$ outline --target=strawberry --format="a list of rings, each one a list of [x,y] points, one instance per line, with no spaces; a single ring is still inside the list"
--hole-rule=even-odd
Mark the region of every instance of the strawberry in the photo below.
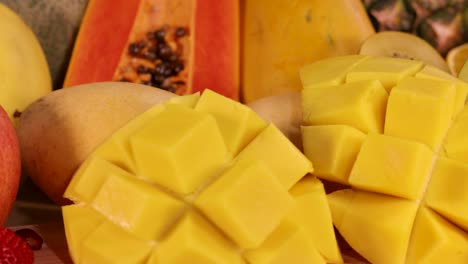
[[[34,260],[34,254],[30,246],[19,236],[13,231],[9,229],[4,227],[0,227],[0,264],[33,264]]]

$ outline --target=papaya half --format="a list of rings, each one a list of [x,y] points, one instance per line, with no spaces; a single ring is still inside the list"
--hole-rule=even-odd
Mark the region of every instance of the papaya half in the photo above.
[[[239,93],[239,9],[237,1],[221,0],[197,0],[193,1],[155,0],[90,0],[86,9],[75,44],[63,86],[68,87],[86,83],[106,81],[121,81],[137,83],[153,86],[181,95],[197,92],[209,88],[229,98],[238,99]]]

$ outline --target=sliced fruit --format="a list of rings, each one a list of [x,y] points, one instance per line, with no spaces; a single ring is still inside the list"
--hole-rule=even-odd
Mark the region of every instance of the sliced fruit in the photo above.
[[[30,105],[21,116],[17,128],[23,168],[25,172],[44,193],[56,203],[65,204],[71,202],[63,198],[63,193],[72,176],[81,164],[93,150],[116,130],[138,115],[154,106],[175,96],[175,94],[143,85],[117,82],[97,83],[78,86],[71,89],[60,89],[48,94]],[[116,156],[115,151],[108,154]],[[123,155],[116,157],[124,159]]]
[[[319,252],[323,257],[327,263],[343,263],[343,262],[331,224],[331,214],[328,203],[327,197],[325,193],[324,187],[321,181],[315,177],[307,176],[297,183],[290,191],[295,201],[295,205],[289,215],[289,219],[307,231],[307,238],[311,240]]]
[[[347,189],[334,192],[328,196],[334,224],[340,233],[354,249],[372,263],[404,263],[413,225],[413,220],[416,214],[418,207],[416,202],[368,192]]]
[[[342,183],[348,183],[348,177],[363,142],[365,138],[365,134],[352,126],[344,125],[318,125],[314,126],[302,126],[303,143],[304,153],[315,165],[314,170],[314,175],[320,175],[321,179],[326,179]]]
[[[372,81],[366,81],[354,82],[340,85],[316,87],[303,90],[302,94],[303,116],[303,123],[307,125],[322,125],[345,124],[353,126],[364,132],[374,131],[379,132],[383,131],[383,120],[382,116],[385,111],[385,107],[388,95],[381,83],[374,80]],[[312,100],[316,104],[309,104]]]
[[[191,1],[145,0],[128,1],[124,0],[90,0],[81,25],[63,86],[68,87],[80,84],[104,81],[122,81],[146,84],[179,94],[190,94],[207,88],[214,89],[221,94],[234,99],[239,99],[239,5],[232,1]]]
[[[452,75],[457,76],[459,75],[463,66],[468,59],[468,43],[466,43],[452,49],[447,53],[446,60],[448,66]]]
[[[16,124],[18,118],[29,104],[52,91],[52,83],[48,65],[42,48],[36,36],[18,15],[4,5],[0,3],[0,35],[0,56],[2,59],[0,63],[0,77],[1,81],[0,88],[0,103],[12,121]]]
[[[454,225],[430,209],[428,208],[421,208],[415,220],[415,225],[412,236],[413,241],[408,249],[408,254],[407,259],[408,263],[440,263],[444,262],[451,263],[464,263],[468,258],[468,237],[466,233],[460,230]]]
[[[429,65],[432,65],[448,73],[449,69],[443,57],[426,41],[418,37],[408,33],[402,32],[384,31],[372,35],[363,42],[360,49],[359,54],[375,56],[384,56],[407,59],[416,60],[421,61]]]
[[[66,189],[65,196],[77,204],[63,207],[65,224],[74,260],[90,263],[145,263],[283,263],[287,261],[301,262],[307,260],[312,263],[343,262],[336,242],[329,209],[323,185],[315,178],[300,180],[313,170],[311,162],[272,124],[268,124],[246,106],[206,89],[193,105],[193,94],[188,100],[176,99],[155,106],[129,122],[98,146],[79,168]],[[76,219],[82,213],[91,215],[82,219],[93,219],[97,213],[103,220],[90,229],[89,225]],[[220,110],[218,106],[229,106],[230,114]],[[116,159],[115,153],[121,153],[122,157]],[[102,243],[110,238],[114,243]],[[119,251],[111,255],[112,250]]]
[[[304,114],[302,124],[303,146],[307,157],[314,162],[314,176],[342,184],[345,189],[332,192],[328,195],[334,225],[348,244],[371,263],[398,263],[405,264],[449,262],[459,264],[466,263],[468,254],[468,163],[468,108],[464,105],[467,95],[466,83],[439,69],[418,61],[385,57],[371,57],[362,60],[350,67],[342,67],[338,58],[334,58],[308,65],[306,69],[319,69],[315,71],[307,71],[302,79],[310,81],[304,83],[302,103]],[[377,90],[357,100],[350,91],[356,79],[361,83],[374,81],[388,90],[388,100],[381,100],[377,107],[349,107],[354,100],[364,105],[375,103]],[[362,116],[371,116],[374,124],[376,119],[384,131],[362,129]],[[320,85],[324,80],[314,77],[317,73],[331,80],[345,80],[334,84]],[[322,108],[309,116],[310,109]],[[361,110],[347,117],[355,108]],[[311,123],[311,118],[320,115],[320,119],[315,118]],[[343,87],[350,88],[337,93]],[[359,89],[364,89],[365,85],[360,85]]]

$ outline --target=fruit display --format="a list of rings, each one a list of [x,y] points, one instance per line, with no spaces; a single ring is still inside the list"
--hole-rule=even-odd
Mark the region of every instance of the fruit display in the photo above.
[[[176,95],[159,89],[138,84],[115,82],[111,83],[95,83],[76,86],[72,89],[60,89],[48,94],[30,105],[24,112],[18,122],[17,130],[22,156],[22,163],[25,173],[55,202],[59,204],[70,202],[62,198],[65,189],[72,175],[89,154],[113,132],[141,113],[153,106]]]
[[[247,103],[268,96],[293,91],[300,91],[301,85],[298,73],[298,69],[304,65],[323,58],[357,53],[362,42],[375,32],[367,14],[360,0],[346,0],[324,1],[320,0],[306,1],[281,1],[243,0],[241,9],[242,19],[242,56],[241,61],[242,69],[242,100]]]
[[[432,66],[419,61],[396,58],[353,55],[327,59],[301,68],[303,119],[302,131],[304,154],[314,163],[314,176],[344,185],[343,189],[328,194],[334,226],[350,246],[369,261],[376,264],[385,263],[468,263],[468,197],[467,193],[468,161],[468,146],[466,141],[468,110],[465,106],[468,84]]]
[[[24,112],[18,122],[17,131],[22,153],[22,163],[25,172],[53,202],[62,205],[71,202],[63,198],[63,193],[74,172],[92,151],[110,135],[133,118],[155,105],[175,96],[175,94],[143,85],[121,82],[107,82],[79,85],[69,89],[56,90],[30,105]],[[290,100],[284,101],[284,97],[277,97],[273,100],[269,98],[252,103],[248,106],[258,113],[264,119],[272,122],[292,141],[299,147],[301,146],[299,126],[302,112],[299,106],[300,98],[298,93],[292,93]],[[275,106],[280,105],[281,109]]]
[[[467,21],[468,1],[464,0],[362,0],[371,19],[375,27],[376,31],[399,31],[406,32],[417,35],[431,44],[441,55],[445,56],[449,50],[463,43],[468,41]]]
[[[234,99],[238,99],[239,91],[239,8],[236,1],[222,0],[186,1],[154,0],[90,0],[81,24],[63,86],[68,87],[92,82],[111,81],[133,82],[157,87],[180,95],[194,93],[209,87],[217,87],[217,92]]]
[[[74,175],[64,195],[76,204],[63,206],[64,225],[71,255],[75,263],[284,263],[290,261],[294,263],[343,263],[335,238],[325,191],[321,182],[308,174],[313,171],[312,164],[273,124],[269,124],[247,106],[207,89],[202,94],[172,98],[164,103],[156,105],[135,118],[114,133],[89,156]]]
[[[18,191],[21,173],[21,161],[19,143],[12,123],[4,110],[0,105],[0,226],[3,226],[11,210]]]
[[[52,90],[51,79],[47,62],[42,49],[35,35],[31,30],[18,15],[4,5],[0,3],[0,44],[0,76],[2,87],[0,94],[0,104],[7,113],[11,120],[15,123],[17,118],[26,107],[31,103]]]

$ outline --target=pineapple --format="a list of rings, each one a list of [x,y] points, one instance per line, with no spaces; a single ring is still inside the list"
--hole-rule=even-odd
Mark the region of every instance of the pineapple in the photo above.
[[[412,33],[422,38],[432,45],[441,55],[445,56],[450,49],[463,43],[468,41],[468,0],[362,0],[375,27],[376,31],[400,31]]]

